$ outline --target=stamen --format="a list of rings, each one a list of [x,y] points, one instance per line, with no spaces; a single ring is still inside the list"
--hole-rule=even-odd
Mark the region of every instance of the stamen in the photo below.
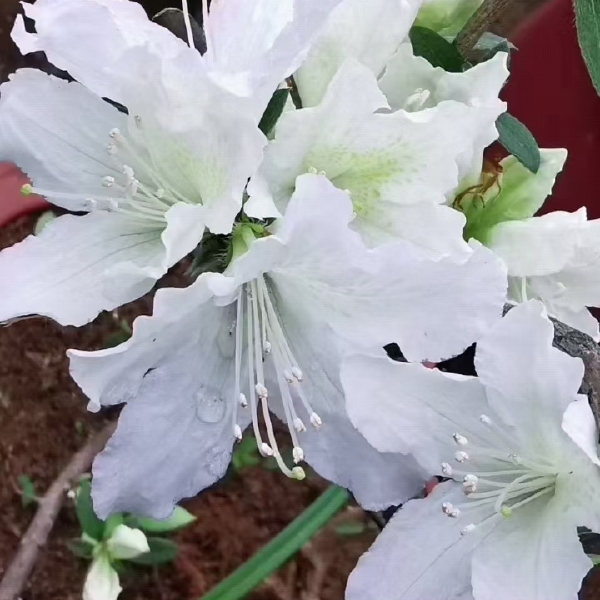
[[[268,444],[264,442],[260,444],[259,449],[261,453],[264,457],[271,457],[275,454],[273,450]]]
[[[457,433],[453,433],[453,439],[456,444],[460,446],[466,446],[468,442],[467,438]]]
[[[316,412],[312,412],[310,415],[310,421],[314,428],[319,429],[322,425],[323,423],[320,417]]]
[[[472,523],[468,525],[461,529],[461,535],[463,536],[467,535],[471,533],[476,530],[476,525]]]
[[[304,452],[302,448],[300,447],[294,447],[293,450],[293,459],[296,464],[301,462],[304,461]]]
[[[466,452],[462,451],[457,451],[454,455],[454,457],[457,462],[462,463],[468,460],[469,456]]]
[[[241,428],[237,423],[234,427],[234,436],[238,442],[241,442],[242,440],[242,432]]]
[[[245,394],[241,393],[239,395],[239,403],[242,408],[247,408],[248,404],[247,398],[246,398]]]
[[[453,473],[453,469],[451,465],[447,462],[443,462],[441,465],[441,473],[447,477],[451,477]]]

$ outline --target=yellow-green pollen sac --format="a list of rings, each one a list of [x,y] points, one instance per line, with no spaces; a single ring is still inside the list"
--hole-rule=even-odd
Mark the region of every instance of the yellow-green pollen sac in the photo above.
[[[469,534],[487,522],[498,519],[511,517],[516,510],[546,495],[553,494],[560,471],[555,465],[545,459],[541,461],[530,459],[514,451],[521,445],[507,429],[493,422],[489,416],[482,414],[479,419],[489,432],[490,446],[484,443],[480,446],[474,445],[465,436],[458,433],[453,434],[453,441],[458,447],[454,455],[454,462],[466,465],[472,463],[477,466],[470,470],[458,470],[448,462],[441,463],[441,471],[443,476],[462,479],[462,487],[467,501],[456,506],[448,502],[442,503],[442,512],[451,518],[468,517],[469,510],[489,505],[493,514],[480,523],[469,523],[460,530],[462,535]]]

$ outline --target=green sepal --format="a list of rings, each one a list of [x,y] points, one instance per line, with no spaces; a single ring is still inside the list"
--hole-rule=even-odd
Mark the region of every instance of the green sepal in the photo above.
[[[168,539],[157,537],[148,537],[147,539],[150,551],[134,558],[128,559],[128,562],[143,565],[156,565],[168,563],[174,561],[180,551],[176,543]]]
[[[180,506],[176,506],[172,515],[168,518],[164,520],[157,520],[149,518],[131,516],[126,518],[126,524],[131,527],[140,529],[145,532],[150,533],[168,533],[176,531],[188,526],[196,520],[196,517]]]
[[[33,480],[29,476],[25,475],[20,475],[18,478],[18,482],[21,492],[21,503],[24,508],[36,503],[38,501],[38,497]]]
[[[537,173],[539,169],[541,160],[540,151],[538,144],[534,137],[527,127],[517,119],[508,113],[504,113],[497,119],[496,124],[499,136],[498,141],[509,153],[513,155],[528,169],[533,173]]]
[[[469,66],[455,46],[443,37],[434,31],[425,27],[419,26],[413,26],[410,31],[409,36],[412,44],[414,55],[425,58],[433,67],[440,67],[449,72],[462,72],[465,68]]]
[[[98,541],[102,540],[105,528],[105,522],[98,518],[93,509],[91,494],[91,483],[89,479],[81,479],[77,492],[76,509],[77,517],[83,532],[93,539]]]
[[[283,112],[290,94],[290,90],[286,88],[282,88],[275,91],[269,102],[265,111],[258,125],[259,129],[267,136],[271,133]]]
[[[76,556],[87,560],[91,560],[94,555],[94,550],[96,546],[88,541],[81,539],[68,540],[67,545],[68,549]]]

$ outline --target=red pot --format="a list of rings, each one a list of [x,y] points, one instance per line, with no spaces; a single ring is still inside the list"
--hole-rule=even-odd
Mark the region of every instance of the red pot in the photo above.
[[[512,37],[518,51],[513,54],[510,79],[504,93],[510,112],[531,130],[541,147],[566,147],[570,153],[566,166],[556,185],[554,193],[544,206],[544,211],[564,210],[573,211],[585,205],[591,218],[600,218],[600,196],[595,178],[596,170],[600,168],[600,99],[593,86],[579,48],[572,0],[553,0],[541,10]]]

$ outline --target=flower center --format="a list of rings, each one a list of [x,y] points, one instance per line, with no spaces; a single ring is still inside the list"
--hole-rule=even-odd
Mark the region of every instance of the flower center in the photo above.
[[[296,405],[300,404],[307,414],[311,425],[318,430],[322,424],[321,419],[311,406],[301,386],[303,375],[287,341],[277,315],[265,280],[262,276],[242,286],[238,296],[235,329],[235,379],[233,421],[233,434],[239,442],[242,438],[242,431],[237,422],[238,410],[250,407],[254,434],[261,455],[274,457],[281,471],[289,477],[301,480],[306,476],[303,468],[298,466],[288,467],[282,457],[276,440],[269,410],[269,391],[265,385],[264,366],[269,359],[275,374],[290,436],[293,444],[293,460],[297,464],[304,460],[304,452],[299,443],[298,434],[307,430],[296,409]],[[248,381],[246,387],[241,380],[242,358],[245,343],[248,365]],[[259,411],[262,415],[267,434],[267,442],[263,441],[259,426]]]
[[[487,521],[503,517],[510,517],[514,511],[543,496],[554,492],[558,473],[557,467],[544,460],[534,461],[518,454],[515,450],[519,445],[510,432],[492,421],[487,415],[481,415],[480,420],[489,430],[490,445],[475,446],[463,435],[456,433],[452,436],[457,448],[453,458],[455,462],[461,465],[485,465],[485,470],[475,467],[471,470],[458,470],[448,462],[442,463],[441,467],[443,475],[462,481],[463,491],[467,498],[466,502],[456,506],[445,501],[442,506],[443,513],[452,518],[457,518],[472,509],[488,505],[493,509],[493,515],[478,524],[470,523],[461,530],[462,535],[470,533]]]
[[[177,202],[191,202],[172,186],[155,161],[148,146],[129,139],[116,127],[109,132],[109,141],[106,148],[112,173],[101,177],[101,183],[106,193],[89,192],[84,190],[80,192],[64,192],[40,188],[27,184],[22,189],[23,194],[28,195],[33,193],[50,198],[61,199],[83,203],[83,211],[103,211],[120,213],[136,219],[152,227],[165,224],[165,213]],[[141,117],[135,116],[134,120],[136,132],[144,138]]]

